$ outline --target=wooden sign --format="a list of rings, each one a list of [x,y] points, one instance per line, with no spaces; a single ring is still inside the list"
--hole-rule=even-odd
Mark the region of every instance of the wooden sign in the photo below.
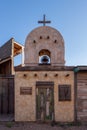
[[[32,87],[20,87],[20,94],[23,95],[32,95]]]

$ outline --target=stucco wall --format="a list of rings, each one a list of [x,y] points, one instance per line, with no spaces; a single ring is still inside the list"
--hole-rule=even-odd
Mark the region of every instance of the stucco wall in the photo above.
[[[34,29],[31,33],[30,32],[26,39],[25,44],[25,61],[24,61],[26,66],[35,66],[37,65],[38,67],[39,59],[39,52],[43,49],[49,50],[51,53],[51,65],[54,66],[60,66],[65,64],[65,52],[64,41],[62,35],[55,29],[51,27],[45,26],[44,26]],[[46,38],[49,37],[49,39]],[[41,39],[39,38],[42,37]],[[55,42],[56,39],[56,44]]]
[[[70,122],[74,120],[74,75],[73,71],[22,71],[24,72],[18,71],[20,72],[16,72],[15,77],[15,121],[36,121],[36,81],[53,81],[54,83],[54,108],[55,120],[57,121],[61,121],[63,122],[68,121]],[[60,102],[58,98],[58,85],[61,84],[71,84],[71,101],[64,101]],[[20,95],[20,87],[32,87],[32,95]],[[57,78],[56,76],[55,78],[55,74],[58,74]],[[69,74],[68,78],[67,76],[66,78],[66,74]],[[37,74],[37,76],[36,77],[33,75]],[[24,77],[24,74],[26,74],[26,77]],[[47,77],[45,77],[45,74],[47,74]]]

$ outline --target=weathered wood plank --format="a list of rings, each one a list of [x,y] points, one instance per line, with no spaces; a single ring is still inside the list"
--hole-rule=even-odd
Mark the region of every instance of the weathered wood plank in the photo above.
[[[82,71],[80,74],[80,71],[77,75],[77,119],[81,121],[87,121],[87,72],[83,73]]]
[[[14,112],[14,77],[3,77],[1,78],[0,76],[0,88],[2,88],[0,98],[0,114],[13,114]]]

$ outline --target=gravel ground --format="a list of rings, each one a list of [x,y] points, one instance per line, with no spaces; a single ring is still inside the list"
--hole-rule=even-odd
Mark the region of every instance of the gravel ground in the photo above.
[[[43,124],[39,123],[21,123],[7,122],[1,122],[0,125],[0,130],[87,130],[87,125],[72,126],[70,125],[57,125],[51,126],[51,124],[47,123],[49,124],[43,123],[45,124],[41,123]]]

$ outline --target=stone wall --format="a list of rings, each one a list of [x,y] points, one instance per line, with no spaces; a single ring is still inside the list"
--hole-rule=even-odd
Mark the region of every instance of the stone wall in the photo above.
[[[36,81],[50,81],[54,82],[54,111],[55,119],[56,121],[69,122],[74,121],[74,75],[73,71],[17,71],[15,75],[15,121],[36,121]],[[71,85],[71,101],[59,101],[58,97],[58,85],[60,85],[61,84],[67,84]],[[21,95],[20,92],[20,87],[32,87],[32,94],[28,95]],[[58,76],[56,75],[55,77],[55,74],[58,74]],[[47,76],[44,75],[47,74]],[[68,75],[68,76],[65,75],[69,74]]]

